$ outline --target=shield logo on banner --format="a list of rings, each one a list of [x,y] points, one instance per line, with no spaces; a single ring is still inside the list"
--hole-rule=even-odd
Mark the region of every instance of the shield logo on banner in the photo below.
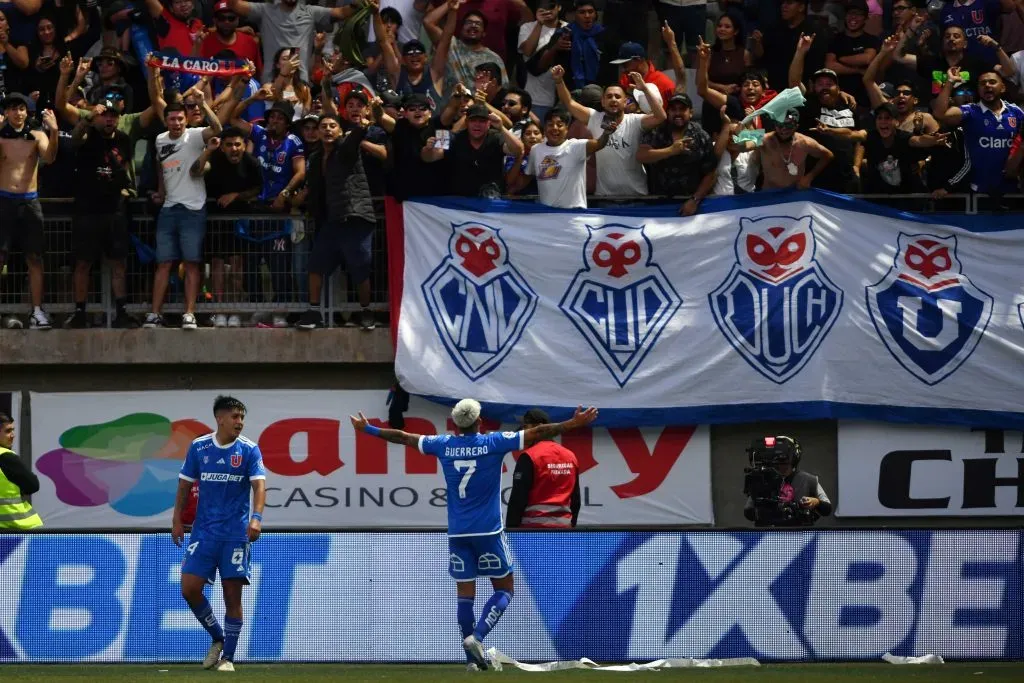
[[[874,325],[886,347],[901,365],[924,383],[934,385],[951,375],[975,350],[990,320],[993,298],[977,288],[962,271],[957,255],[957,241],[955,236],[941,237],[933,235],[900,233],[893,267],[879,282],[866,288],[867,305]]]
[[[734,348],[758,373],[781,385],[800,372],[824,340],[838,318],[843,302],[843,292],[831,282],[815,259],[816,246],[811,217],[768,216],[740,219],[740,230],[735,245],[736,264],[724,282],[708,296],[715,322]]]
[[[578,271],[558,306],[580,332],[621,387],[625,386],[657,341],[669,321],[682,304],[681,299],[662,270],[653,260],[653,246],[641,227],[611,224],[598,228],[588,227],[589,235],[583,247],[584,267]]]
[[[230,463],[233,468],[238,468],[242,463],[243,456],[240,454],[232,454],[230,459]]]
[[[538,297],[510,262],[508,247],[500,235],[500,229],[475,222],[452,224],[448,255],[423,283],[422,292],[439,337],[456,366],[473,382],[497,368],[520,338],[537,305]]]

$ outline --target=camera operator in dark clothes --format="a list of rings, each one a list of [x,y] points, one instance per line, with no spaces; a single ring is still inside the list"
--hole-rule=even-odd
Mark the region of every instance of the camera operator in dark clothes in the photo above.
[[[811,526],[821,517],[832,513],[832,504],[816,476],[798,469],[802,453],[799,443],[793,438],[786,436],[768,436],[755,440],[747,451],[751,465],[745,469],[744,493],[748,496],[744,509],[744,516],[755,523],[756,527],[788,527]]]

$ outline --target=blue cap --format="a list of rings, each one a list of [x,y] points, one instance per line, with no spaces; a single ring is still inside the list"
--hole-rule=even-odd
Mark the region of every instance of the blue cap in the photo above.
[[[633,59],[646,59],[646,52],[643,46],[635,42],[626,42],[621,45],[618,52],[618,59],[609,62],[617,65],[626,63]]]

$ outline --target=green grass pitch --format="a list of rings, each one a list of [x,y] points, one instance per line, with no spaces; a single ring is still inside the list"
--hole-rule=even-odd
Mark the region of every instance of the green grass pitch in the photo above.
[[[961,681],[984,683],[995,681],[1024,681],[1024,662],[1002,662],[998,663],[955,663],[937,666],[917,665],[900,666],[881,663],[859,664],[794,664],[712,669],[671,669],[658,671],[621,673],[598,671],[575,671],[544,673],[531,673],[507,669],[501,672],[466,672],[462,666],[430,665],[265,664],[239,664],[233,677],[243,681],[299,681],[303,683],[322,681],[352,681],[414,683],[492,680],[496,683],[572,681],[602,681],[607,683],[645,681],[668,683],[679,681],[740,682],[744,683],[810,681],[829,683],[876,681],[915,681],[934,683]],[[204,681],[229,677],[224,674],[204,671],[197,665],[9,665],[0,665],[0,679],[5,683],[13,681]]]

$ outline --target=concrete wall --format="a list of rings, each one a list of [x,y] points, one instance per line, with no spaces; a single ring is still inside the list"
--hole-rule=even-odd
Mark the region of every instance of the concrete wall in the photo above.
[[[0,331],[0,391],[51,392],[212,389],[388,389],[394,382],[390,336],[385,328],[370,332],[344,328],[307,333],[291,330],[199,330],[191,333],[175,330]],[[834,503],[840,498],[837,482],[837,429],[834,421],[772,422],[713,426],[711,430],[712,480],[716,527],[749,527],[743,516],[743,468],[747,463],[746,449],[754,438],[774,434],[788,434],[800,440],[804,452],[802,468],[818,475]],[[898,526],[953,527],[1006,526],[1018,520],[1009,517],[979,518],[891,518],[837,519],[833,517],[820,521],[821,526]],[[20,425],[30,425],[31,406],[25,395]],[[21,428],[21,450],[28,453],[31,447],[29,431]]]

